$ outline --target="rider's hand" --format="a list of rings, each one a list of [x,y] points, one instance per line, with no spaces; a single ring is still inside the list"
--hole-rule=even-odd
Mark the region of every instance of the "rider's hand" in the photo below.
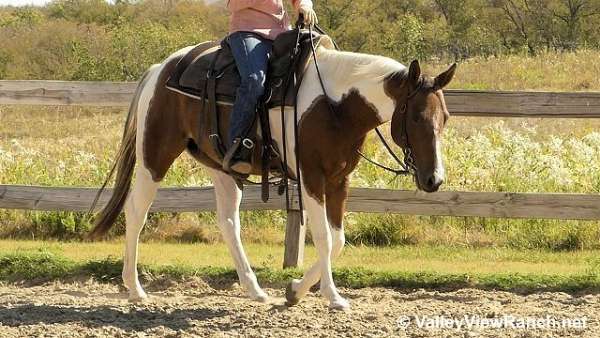
[[[312,6],[304,5],[299,7],[299,13],[304,15],[304,24],[308,26],[310,26],[318,24],[318,19],[315,11],[313,10]]]

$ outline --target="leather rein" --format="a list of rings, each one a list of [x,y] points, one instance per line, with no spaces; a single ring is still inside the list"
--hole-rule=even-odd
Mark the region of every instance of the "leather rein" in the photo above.
[[[392,173],[397,177],[403,175],[416,175],[417,168],[414,159],[411,145],[409,141],[407,129],[407,108],[408,102],[419,92],[419,87],[407,96],[406,103],[404,103],[399,113],[403,115],[402,131],[401,132],[405,140],[406,145],[402,147],[404,157],[403,161],[398,157],[384,137],[378,126],[375,129],[376,133],[379,139],[389,154],[401,168],[399,169],[395,169],[379,163],[367,157],[364,153],[357,149],[359,155],[370,163],[382,169]]]

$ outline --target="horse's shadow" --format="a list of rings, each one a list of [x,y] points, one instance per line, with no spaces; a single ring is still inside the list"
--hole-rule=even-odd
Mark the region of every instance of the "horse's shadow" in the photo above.
[[[28,304],[9,308],[4,306],[0,306],[0,323],[5,326],[16,327],[43,323],[48,325],[57,324],[79,323],[90,328],[112,326],[127,331],[142,331],[162,326],[175,330],[185,329],[193,326],[192,321],[202,321],[217,317],[222,317],[228,314],[228,311],[205,308],[183,309],[175,309],[168,311],[161,309],[137,309],[133,308],[128,312],[109,306],[87,307],[63,307],[48,305],[34,305]]]

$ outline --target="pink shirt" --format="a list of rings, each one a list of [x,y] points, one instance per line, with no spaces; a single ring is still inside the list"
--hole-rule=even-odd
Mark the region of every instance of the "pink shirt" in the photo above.
[[[231,13],[229,32],[246,31],[254,32],[272,40],[281,33],[290,29],[290,23],[289,18],[284,8],[282,0],[230,0],[227,5]],[[312,0],[290,0],[296,10],[305,5],[312,6]]]

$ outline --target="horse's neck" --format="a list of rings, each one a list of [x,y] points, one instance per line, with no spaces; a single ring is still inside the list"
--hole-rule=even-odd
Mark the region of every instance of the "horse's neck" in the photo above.
[[[384,79],[386,74],[393,70],[401,70],[405,67],[392,60],[369,55],[350,53],[328,51],[321,53],[319,64],[326,87],[328,96],[335,102],[339,102],[352,91],[355,90],[365,99],[367,103],[375,108],[380,123],[384,123],[390,121],[395,107],[395,103],[391,97],[387,94],[384,88]],[[319,82],[316,82],[312,85],[320,87]]]

